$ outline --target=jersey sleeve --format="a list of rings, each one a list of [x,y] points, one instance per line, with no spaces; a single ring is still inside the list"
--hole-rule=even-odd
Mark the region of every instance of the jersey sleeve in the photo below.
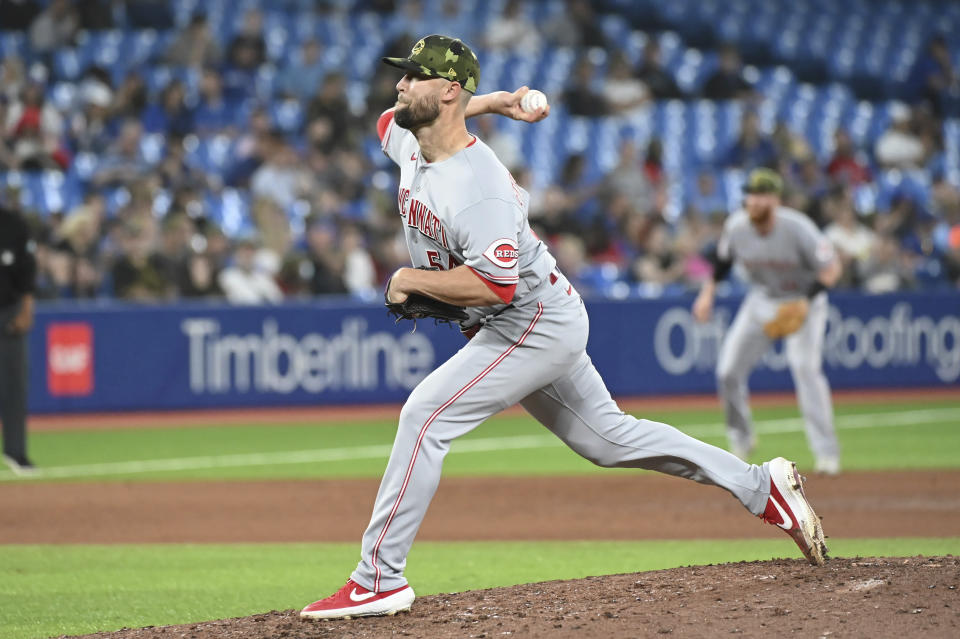
[[[503,287],[515,287],[519,280],[519,232],[522,213],[516,204],[497,198],[484,200],[460,212],[455,219],[455,234],[464,256],[466,265],[487,282]]]
[[[817,273],[834,261],[836,257],[833,244],[816,226],[812,221],[806,220],[800,226],[798,236],[801,254],[805,262]]]
[[[414,152],[416,143],[415,138],[411,132],[396,125],[394,118],[395,108],[390,108],[379,117],[377,124],[377,131],[381,144],[381,148],[386,156],[399,165],[409,146]]]

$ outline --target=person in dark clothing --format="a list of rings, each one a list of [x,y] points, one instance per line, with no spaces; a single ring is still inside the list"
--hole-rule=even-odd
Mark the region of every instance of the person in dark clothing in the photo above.
[[[24,474],[33,470],[33,465],[27,457],[26,436],[27,393],[27,336],[33,324],[36,265],[33,242],[26,224],[20,215],[0,206],[0,420],[2,424],[3,460],[15,474]]]
[[[579,60],[574,69],[571,80],[565,88],[562,99],[571,115],[577,116],[598,117],[609,114],[610,110],[603,96],[599,93],[593,90],[594,67],[588,58],[584,57]]]
[[[636,77],[645,83],[656,99],[676,99],[684,97],[673,76],[661,63],[659,42],[652,36],[645,45],[641,64],[635,73]]]
[[[715,100],[727,100],[751,97],[753,87],[744,79],[742,64],[739,52],[734,45],[724,45],[719,52],[719,63],[718,68],[706,82],[703,88],[702,97]]]

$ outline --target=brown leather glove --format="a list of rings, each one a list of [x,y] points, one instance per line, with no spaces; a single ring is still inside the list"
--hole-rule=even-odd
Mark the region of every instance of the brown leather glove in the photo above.
[[[770,339],[781,339],[799,330],[805,321],[809,308],[808,301],[804,298],[783,303],[779,306],[775,317],[764,325],[763,330]]]

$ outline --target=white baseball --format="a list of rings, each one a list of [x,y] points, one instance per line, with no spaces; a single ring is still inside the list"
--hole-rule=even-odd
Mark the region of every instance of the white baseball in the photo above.
[[[529,113],[533,113],[542,108],[547,107],[547,99],[544,93],[538,90],[534,89],[527,92],[521,99],[520,105],[523,111]]]

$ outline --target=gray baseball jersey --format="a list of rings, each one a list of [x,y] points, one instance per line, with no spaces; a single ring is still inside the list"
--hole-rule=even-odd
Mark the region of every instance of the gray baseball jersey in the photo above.
[[[773,228],[768,235],[759,235],[745,211],[739,210],[729,216],[724,226],[717,248],[718,257],[723,260],[733,260],[743,268],[752,287],[756,287],[772,298],[801,297],[816,279],[819,271],[835,259],[833,245],[807,216],[796,210],[781,206],[776,210]]]
[[[497,285],[516,285],[514,298],[522,299],[551,273],[557,263],[544,244],[532,231],[528,222],[529,194],[517,184],[507,169],[486,144],[476,137],[463,151],[444,161],[432,163],[423,159],[415,136],[409,131],[397,126],[391,117],[382,140],[382,149],[401,169],[398,203],[412,265],[446,270],[465,264],[487,281]],[[502,310],[504,305],[466,309],[471,318],[466,324],[473,324],[480,318]]]
[[[371,591],[382,592],[405,586],[405,560],[440,479],[443,460],[453,441],[503,409],[518,403],[577,453],[599,465],[652,469],[725,488],[755,515],[763,512],[770,494],[770,467],[747,464],[729,453],[692,438],[668,425],[625,415],[614,402],[585,350],[589,326],[584,305],[545,247],[530,231],[526,218],[527,197],[485,144],[477,140],[450,158],[435,165],[423,163],[415,136],[392,123],[392,112],[385,113],[378,126],[385,152],[401,167],[399,203],[413,264],[447,269],[463,263],[492,284],[518,284],[511,304],[471,310],[472,319],[484,315],[482,327],[466,345],[414,388],[400,414],[397,434],[362,544],[361,560],[351,579]]]
[[[725,337],[719,354],[717,370],[718,388],[725,410],[730,449],[745,457],[753,447],[755,439],[749,405],[747,381],[750,372],[772,343],[763,330],[764,324],[772,319],[783,299],[802,297],[818,277],[819,272],[835,259],[833,246],[805,214],[786,207],[777,207],[772,230],[766,236],[758,233],[743,210],[731,214],[724,226],[717,252],[721,259],[732,260],[745,271],[751,287]],[[802,328],[785,339],[786,350],[810,447],[817,460],[839,460],[839,447],[834,428],[830,389],[822,370],[822,349],[828,310],[827,295],[823,292],[811,300],[809,314]]]

